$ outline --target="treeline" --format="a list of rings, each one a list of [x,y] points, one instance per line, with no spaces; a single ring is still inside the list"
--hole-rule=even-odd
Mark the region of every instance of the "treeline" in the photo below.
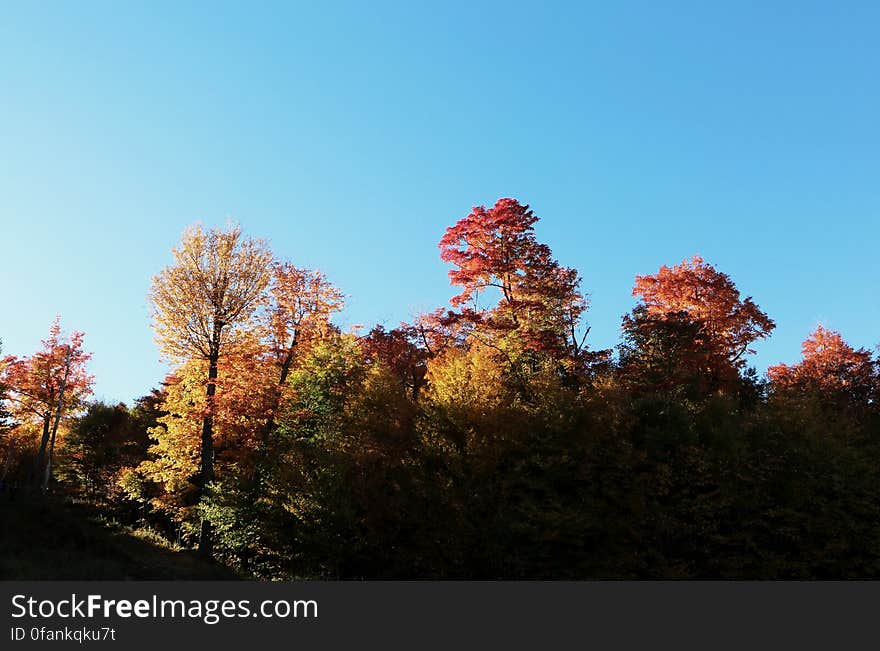
[[[501,199],[491,208],[478,207],[447,230],[439,245],[457,293],[445,307],[391,329],[343,332],[332,323],[344,297],[322,273],[277,260],[263,241],[246,237],[238,228],[186,231],[171,263],[154,278],[150,294],[158,343],[172,368],[164,384],[130,408],[88,402],[90,382],[80,333],[65,339],[56,323],[42,351],[29,358],[4,358],[0,423],[5,491],[16,485],[23,495],[62,488],[101,505],[112,518],[153,529],[181,545],[194,546],[255,578],[877,578],[880,566],[880,364],[870,351],[850,347],[838,333],[819,327],[806,338],[800,363],[771,367],[764,378],[746,365],[753,343],[770,335],[776,324],[729,277],[698,257],[635,279],[636,308],[622,319],[622,341],[616,351],[590,350],[583,320],[588,306],[576,271],[561,265],[534,235],[534,212],[512,199]],[[58,450],[55,488],[48,481],[57,432]]]

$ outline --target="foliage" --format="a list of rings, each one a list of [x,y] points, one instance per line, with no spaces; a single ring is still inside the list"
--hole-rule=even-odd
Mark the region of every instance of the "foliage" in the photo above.
[[[160,347],[170,360],[184,366],[191,372],[205,361],[201,376],[205,381],[199,446],[199,470],[194,482],[197,498],[201,497],[215,477],[214,422],[216,415],[215,395],[219,384],[225,379],[220,376],[220,358],[248,359],[241,351],[253,343],[254,336],[248,327],[256,310],[264,300],[264,291],[270,282],[272,255],[263,240],[244,238],[239,227],[205,232],[197,225],[186,230],[178,247],[173,250],[174,263],[164,268],[153,280],[149,295],[153,307],[154,325]],[[210,555],[212,541],[210,520],[202,520],[199,551]],[[185,428],[180,442],[187,443]]]
[[[166,267],[153,279],[149,296],[154,312],[154,327],[161,350],[171,361],[186,361],[193,357],[209,359],[238,342],[242,329],[237,326],[247,322],[256,308],[262,292],[270,280],[271,254],[262,240],[244,238],[239,227],[231,227],[226,230],[213,229],[205,232],[198,224],[185,230],[179,246],[172,250],[174,263]]]
[[[56,318],[50,328],[49,337],[41,342],[41,349],[31,356],[20,358],[9,356],[0,361],[2,376],[0,383],[5,387],[7,408],[18,425],[12,432],[6,445],[6,470],[10,465],[12,458],[17,455],[19,464],[25,459],[20,453],[30,447],[28,441],[37,427],[41,429],[31,472],[26,476],[29,483],[42,483],[45,489],[50,478],[57,434],[64,420],[82,408],[91,391],[93,377],[87,373],[86,366],[92,355],[83,350],[84,332],[74,332],[66,337],[61,331],[60,318]]]
[[[131,407],[84,402],[89,383],[81,351],[69,373],[60,457],[65,488],[119,521],[178,550],[203,543],[210,522],[210,553],[245,576],[263,579],[320,578],[487,579],[686,578],[791,579],[880,577],[880,369],[874,353],[848,345],[840,334],[819,326],[804,342],[801,362],[771,367],[765,379],[746,366],[753,344],[769,336],[776,324],[731,278],[697,256],[635,280],[636,307],[624,317],[618,355],[588,349],[583,321],[587,305],[576,270],[561,266],[534,232],[537,215],[514,199],[501,199],[491,208],[479,207],[447,229],[439,249],[459,293],[443,306],[390,329],[376,325],[360,336],[332,324],[343,305],[343,294],[320,272],[273,259],[263,241],[245,238],[237,227],[217,232],[191,228],[151,288],[157,337],[172,366],[163,386]],[[15,426],[3,437],[7,479],[17,479],[37,455],[68,350],[80,351],[80,339],[63,342],[57,332],[37,356],[3,359],[0,398]]]
[[[690,334],[694,346],[700,349],[702,368],[716,386],[724,386],[735,380],[737,371],[745,365],[744,356],[753,351],[750,347],[755,341],[766,338],[775,327],[774,322],[748,297],[744,299],[729,276],[718,271],[698,255],[672,267],[662,266],[656,275],[637,276],[632,295],[641,300],[642,313],[624,323],[624,327],[631,330],[645,327],[648,318],[656,325],[666,320],[674,327],[680,327],[686,319],[694,323]]]
[[[114,489],[121,469],[135,465],[145,457],[147,448],[146,423],[139,419],[137,411],[130,412],[124,404],[110,406],[100,402],[96,402],[89,405],[85,413],[74,421],[65,442],[65,467],[70,482],[80,487],[84,494],[95,500],[100,492],[105,499],[112,496],[108,491]]]
[[[874,403],[880,398],[878,376],[880,369],[869,351],[862,349],[855,350],[845,342],[840,333],[818,326],[802,344],[803,360],[794,366],[782,364],[768,368],[768,373],[775,395],[806,395],[817,401],[838,401],[843,408],[864,404]]]
[[[485,337],[484,342],[505,349],[504,338],[515,337],[518,346],[531,350],[550,351],[558,354],[577,355],[583,343],[577,336],[580,319],[588,304],[579,291],[580,278],[574,269],[561,266],[553,258],[550,248],[536,240],[533,227],[538,218],[527,206],[509,198],[499,199],[492,208],[475,207],[470,214],[448,228],[440,243],[441,259],[453,265],[449,273],[450,282],[462,290],[449,301],[457,311],[449,313],[453,320],[467,324]],[[489,289],[498,295],[498,303],[492,308],[481,306],[480,299]]]

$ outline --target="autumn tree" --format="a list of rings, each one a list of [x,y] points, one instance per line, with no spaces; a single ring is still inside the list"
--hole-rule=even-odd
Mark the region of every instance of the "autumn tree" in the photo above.
[[[201,434],[207,403],[205,380],[209,362],[203,359],[193,358],[178,364],[165,380],[160,414],[149,433],[153,444],[149,449],[149,457],[137,467],[138,475],[150,483],[149,500],[156,511],[164,514],[189,538],[192,520],[196,520],[206,495],[201,482]],[[261,438],[266,417],[271,407],[273,389],[271,367],[260,355],[263,349],[242,337],[234,347],[219,358],[216,392],[212,399],[212,445],[215,455],[212,471],[215,483],[240,480],[239,469],[243,475],[252,462],[251,456]]]
[[[501,198],[492,208],[478,207],[447,230],[440,242],[441,259],[454,266],[449,272],[450,283],[462,289],[450,302],[456,311],[446,315],[446,319],[468,324],[487,344],[498,346],[498,341],[511,334],[525,350],[544,351],[573,358],[583,349],[585,334],[580,331],[580,319],[588,304],[579,290],[580,279],[574,269],[561,266],[552,256],[551,248],[535,240],[534,225],[539,219],[529,207],[509,198]],[[481,301],[492,302],[492,296],[498,296],[494,306],[486,305]]]
[[[2,340],[0,340],[0,437],[12,428],[12,414],[7,410],[8,391],[9,387],[4,382],[5,370],[8,363],[7,358],[2,357]]]
[[[418,325],[403,324],[388,331],[381,325],[375,326],[359,340],[367,363],[373,366],[384,365],[398,381],[405,394],[413,400],[417,400],[420,392],[425,384],[426,362],[431,354],[423,342],[423,334]]]
[[[692,330],[693,344],[698,354],[690,360],[698,364],[716,387],[727,385],[737,377],[739,370],[745,365],[744,356],[752,351],[750,347],[755,341],[766,338],[776,325],[749,297],[743,298],[730,277],[704,261],[699,255],[672,267],[664,266],[654,275],[637,276],[632,294],[641,301],[636,312],[624,319],[624,329],[644,339],[647,333],[646,325],[662,323],[667,330],[676,325]],[[694,324],[691,328],[683,323],[688,320]]]
[[[330,318],[332,314],[341,310],[344,304],[343,294],[327,280],[327,276],[319,271],[298,268],[289,263],[278,263],[273,266],[272,281],[269,290],[269,302],[263,316],[269,334],[268,341],[269,357],[274,368],[277,380],[265,432],[269,437],[275,425],[275,417],[297,353],[326,333],[330,327]]]
[[[271,277],[272,255],[264,241],[244,237],[239,227],[235,226],[223,230],[213,229],[205,231],[197,224],[185,230],[179,246],[172,250],[174,262],[162,270],[153,280],[149,295],[153,308],[154,326],[160,348],[169,360],[177,362],[195,359],[206,362],[205,391],[205,405],[201,425],[199,474],[198,484],[202,492],[214,478],[214,400],[218,384],[219,361],[244,338],[242,334],[251,320]],[[210,553],[211,539],[211,523],[203,519],[199,547],[203,553]]]
[[[827,329],[820,325],[802,343],[802,360],[794,365],[781,364],[770,367],[768,373],[773,391],[778,394],[805,394],[852,403],[867,404],[876,398],[880,382],[877,363],[873,358],[871,352],[865,349],[855,349],[846,343],[839,332]]]
[[[622,330],[623,340],[619,347],[619,369],[627,389],[634,394],[645,392],[657,394],[666,394],[669,398],[704,395],[711,390],[710,377],[704,372],[716,362],[702,323],[690,318],[687,312],[651,315],[645,306],[641,305],[624,317]]]
[[[0,340],[0,454],[3,454],[3,469],[0,473],[0,486],[4,486],[4,483],[9,471],[13,455],[13,448],[10,435],[14,423],[12,414],[8,409],[8,387],[5,383],[5,369],[9,362],[7,359],[2,356],[2,340]]]
[[[510,386],[508,365],[489,347],[476,342],[465,348],[451,347],[429,361],[419,429],[423,446],[419,460],[419,492],[430,505],[431,518],[419,525],[431,534],[420,554],[430,554],[434,562],[428,566],[432,576],[479,578],[567,577],[584,576],[585,568],[607,562],[596,549],[602,536],[627,528],[626,513],[606,508],[610,498],[595,499],[597,494],[610,493],[615,473],[630,470],[606,469],[610,463],[617,463],[617,437],[587,420],[583,400],[595,391],[568,385],[548,358],[527,377],[529,400],[522,400],[519,388]],[[595,410],[613,422],[607,401]],[[624,502],[619,491],[613,498]]]
[[[9,393],[10,410],[17,421],[38,424],[41,430],[38,452],[35,461],[33,477],[45,491],[50,481],[59,425],[64,418],[79,407],[91,392],[93,377],[87,373],[86,365],[92,355],[82,349],[84,333],[75,331],[67,337],[62,333],[60,319],[56,318],[51,327],[48,338],[42,341],[41,350],[29,357],[20,358],[6,357],[3,361],[3,382]]]

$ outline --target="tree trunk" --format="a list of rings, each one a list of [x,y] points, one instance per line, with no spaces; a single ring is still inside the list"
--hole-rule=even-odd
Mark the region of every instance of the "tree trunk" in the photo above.
[[[202,427],[201,444],[199,490],[199,500],[203,497],[209,484],[214,480],[214,473],[213,419],[214,411],[214,399],[216,392],[216,382],[218,375],[218,361],[219,355],[216,348],[209,358],[209,367],[208,382],[206,390],[206,404]],[[200,554],[207,556],[212,555],[212,523],[205,518],[201,523],[198,550]]]
[[[294,354],[297,344],[297,339],[294,337],[282,364],[272,412],[267,422],[264,434],[263,441],[267,442],[275,428],[275,414],[280,406],[283,389],[287,381],[292,364]]]
[[[51,437],[49,445],[48,457],[45,468],[45,473],[43,478],[41,487],[44,492],[47,490],[51,475],[51,470],[54,454],[54,449],[57,431],[62,413],[63,402],[63,398],[70,371],[72,351],[72,349],[69,345],[65,361],[65,370],[60,387],[55,417],[51,432]]]
[[[209,369],[208,382],[206,390],[206,412],[203,419],[201,441],[200,472],[201,487],[203,488],[213,480],[213,463],[214,459],[213,438],[213,428],[214,400],[216,392],[216,382],[218,375],[218,363],[215,355],[211,357]]]
[[[45,465],[46,453],[50,437],[51,412],[47,411],[43,416],[43,427],[41,440],[38,454],[35,465],[33,469],[33,474],[29,481],[35,485],[40,483],[40,477]]]
[[[0,476],[0,483],[4,483],[8,474],[12,459],[13,451],[11,445],[7,452],[7,453],[2,476]]]

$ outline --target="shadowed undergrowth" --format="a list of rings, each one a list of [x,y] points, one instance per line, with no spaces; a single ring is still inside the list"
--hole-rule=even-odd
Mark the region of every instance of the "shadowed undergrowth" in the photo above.
[[[9,500],[8,496],[0,494],[0,580],[232,580],[238,578],[228,568],[200,559],[193,550],[175,550],[147,540],[137,532],[102,519],[97,509],[88,505],[58,498]]]

